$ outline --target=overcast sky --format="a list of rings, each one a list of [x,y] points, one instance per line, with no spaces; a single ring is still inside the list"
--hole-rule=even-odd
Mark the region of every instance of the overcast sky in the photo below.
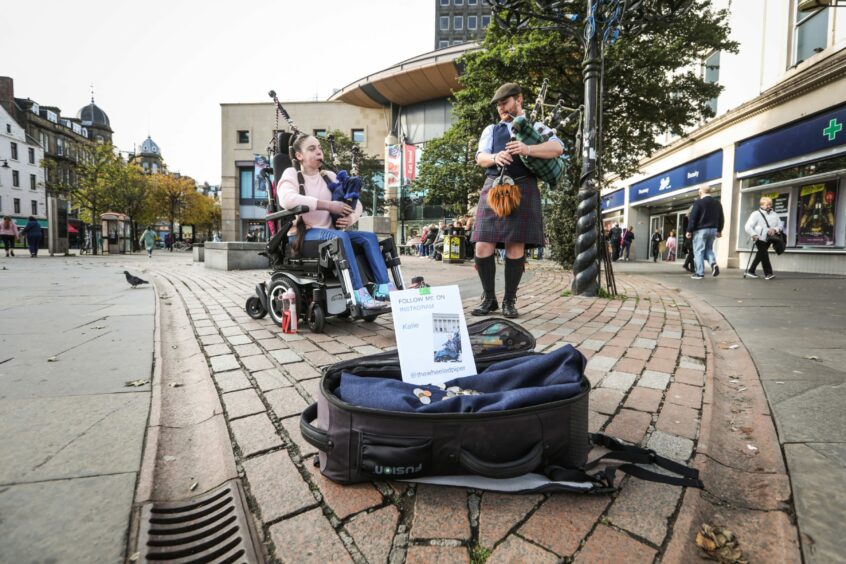
[[[96,103],[109,115],[115,143],[121,150],[130,150],[149,136],[159,145],[170,170],[193,176],[198,182],[220,183],[220,103],[268,101],[267,91],[274,88],[282,101],[325,99],[337,88],[434,48],[435,0],[146,0],[140,3],[111,0],[38,0],[3,3],[0,37],[0,75],[13,77],[16,97],[33,99],[41,105],[59,106],[63,116],[75,117],[79,109],[89,103],[92,83]]]

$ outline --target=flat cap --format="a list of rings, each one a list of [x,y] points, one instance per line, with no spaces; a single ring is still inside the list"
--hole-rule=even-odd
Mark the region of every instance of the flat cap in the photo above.
[[[513,83],[505,83],[497,89],[492,99],[491,100],[491,104],[495,104],[500,101],[511,96],[515,96],[521,94],[522,90],[519,84]]]

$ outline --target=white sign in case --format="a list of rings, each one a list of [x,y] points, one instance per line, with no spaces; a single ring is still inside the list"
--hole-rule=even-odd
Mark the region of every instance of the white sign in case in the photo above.
[[[398,351],[403,381],[416,384],[439,384],[459,377],[476,375],[476,368],[458,287],[454,286],[431,287],[392,292],[390,296]]]

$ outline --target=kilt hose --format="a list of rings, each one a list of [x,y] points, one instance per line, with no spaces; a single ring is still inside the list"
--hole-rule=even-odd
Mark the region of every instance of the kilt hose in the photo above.
[[[480,242],[497,243],[498,248],[504,247],[504,243],[525,243],[526,249],[543,246],[544,241],[543,220],[540,194],[535,176],[527,176],[515,180],[515,184],[519,186],[521,193],[521,200],[519,208],[508,216],[499,218],[487,204],[487,195],[496,178],[488,177],[483,186],[477,208],[471,242]]]

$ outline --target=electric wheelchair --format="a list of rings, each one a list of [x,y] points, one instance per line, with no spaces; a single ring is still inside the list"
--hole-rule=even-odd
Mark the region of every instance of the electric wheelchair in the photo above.
[[[353,288],[348,260],[356,260],[363,280],[371,294],[374,288],[374,279],[365,256],[356,249],[356,257],[346,257],[341,240],[317,241],[304,241],[299,254],[293,253],[287,234],[299,214],[309,211],[307,206],[299,206],[293,209],[269,213],[265,218],[272,235],[261,255],[266,256],[270,263],[271,275],[269,280],[256,285],[256,294],[246,301],[246,312],[256,320],[269,314],[274,323],[281,326],[283,318],[283,296],[289,289],[294,292],[298,321],[305,321],[312,332],[323,332],[327,316],[373,321],[381,314],[391,312],[389,307],[376,310],[363,308],[358,302]],[[405,288],[399,257],[392,236],[379,241],[380,250],[394,284],[399,291]],[[277,185],[285,169],[291,166],[290,156],[281,152],[274,156],[271,168],[265,168],[260,174],[268,184],[271,201],[275,202]],[[279,146],[287,146],[289,133],[281,132],[277,141]]]

